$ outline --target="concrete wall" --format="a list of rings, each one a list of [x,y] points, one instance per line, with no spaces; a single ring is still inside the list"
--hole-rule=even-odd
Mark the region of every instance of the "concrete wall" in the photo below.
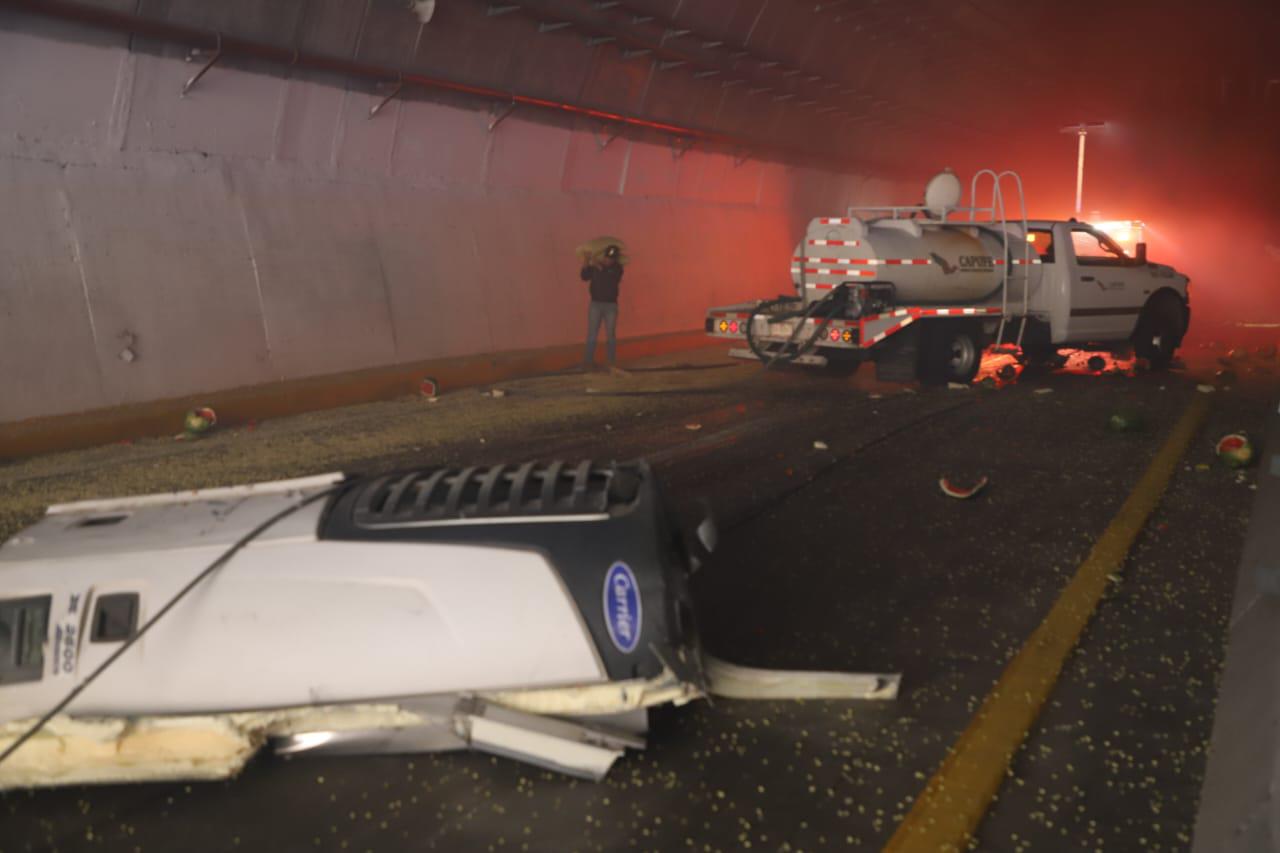
[[[624,281],[620,334],[634,336],[697,328],[705,306],[785,291],[791,247],[805,220],[859,202],[911,199],[915,188],[695,149],[678,157],[663,139],[617,139],[602,148],[595,128],[516,112],[491,131],[484,106],[397,98],[372,120],[367,113],[380,96],[333,78],[284,76],[276,69],[217,65],[184,99],[179,92],[195,68],[177,51],[0,11],[0,423],[424,359],[572,343],[581,337],[586,298],[571,249],[599,233],[624,236],[634,259]]]

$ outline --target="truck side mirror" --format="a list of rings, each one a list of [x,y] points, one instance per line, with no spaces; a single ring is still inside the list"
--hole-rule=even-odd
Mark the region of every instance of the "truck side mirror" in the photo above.
[[[1147,264],[1147,244],[1144,242],[1138,242],[1135,246],[1135,262],[1139,264]]]

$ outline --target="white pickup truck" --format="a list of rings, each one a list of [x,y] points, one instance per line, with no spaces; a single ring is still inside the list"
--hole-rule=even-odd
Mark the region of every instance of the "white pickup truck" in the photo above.
[[[983,175],[996,179],[990,208],[958,207],[960,184],[953,174],[945,171],[930,181],[922,206],[850,209],[845,216],[813,218],[793,255],[791,269],[796,295],[709,309],[704,326],[709,335],[745,343],[730,354],[772,364],[782,362],[849,370],[870,359],[883,379],[969,383],[979,370],[983,350],[991,344],[1016,345],[1027,362],[1052,362],[1067,347],[1132,352],[1157,368],[1167,367],[1186,332],[1190,319],[1188,278],[1168,266],[1149,262],[1141,242],[1131,258],[1108,235],[1080,220],[1008,220],[999,188],[1000,179],[1018,179],[1011,173],[975,175],[971,197]]]

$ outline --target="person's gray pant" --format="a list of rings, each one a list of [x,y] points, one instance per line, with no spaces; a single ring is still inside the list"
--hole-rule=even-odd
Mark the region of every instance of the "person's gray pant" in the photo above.
[[[607,346],[607,364],[612,367],[615,363],[616,353],[616,324],[619,306],[615,303],[591,301],[588,313],[588,329],[584,362],[584,366],[593,366],[599,325],[603,322],[606,330]]]

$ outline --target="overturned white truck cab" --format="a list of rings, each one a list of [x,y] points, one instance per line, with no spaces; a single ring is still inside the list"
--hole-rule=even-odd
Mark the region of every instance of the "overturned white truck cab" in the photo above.
[[[585,462],[417,470],[359,479],[333,475],[224,488],[57,505],[0,548],[0,787],[124,781],[221,778],[234,774],[264,742],[279,752],[400,753],[473,748],[599,779],[627,747],[643,747],[647,707],[701,698],[716,679],[726,695],[768,690],[755,671],[726,665],[702,655],[685,579],[712,536],[706,525],[686,538],[671,521],[649,468],[643,463],[601,465]],[[888,698],[896,694],[897,677],[810,673],[788,675],[792,695]]]
[[[1169,364],[1190,322],[1188,278],[1170,267],[1147,261],[1145,244],[1138,244],[1131,258],[1108,235],[1084,222],[1028,219],[1018,175],[984,170],[974,176],[969,189],[973,206],[984,178],[991,182],[991,203],[985,207],[959,207],[963,188],[954,174],[944,171],[929,181],[922,206],[850,208],[843,216],[813,218],[790,263],[795,292],[772,299],[709,309],[704,326],[710,336],[746,343],[730,354],[763,361],[852,370],[865,359],[875,361],[880,378],[934,383],[971,381],[979,369],[983,350],[991,344],[1014,346],[1030,362],[1052,362],[1065,347],[1129,350],[1158,368]],[[1009,200],[1021,215],[1008,215],[1005,188],[1017,191]]]

